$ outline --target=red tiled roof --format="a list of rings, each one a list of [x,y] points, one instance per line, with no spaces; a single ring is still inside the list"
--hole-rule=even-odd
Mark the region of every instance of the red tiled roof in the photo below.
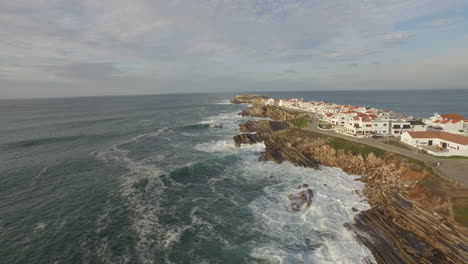
[[[329,117],[335,115],[332,113],[328,113],[325,115]]]
[[[408,131],[409,135],[413,138],[436,138],[463,145],[468,145],[468,137],[466,136],[449,133],[445,132],[433,131]]]
[[[450,123],[455,123],[453,124],[463,121],[462,119],[457,119],[459,120],[454,119],[450,121],[452,122]]]
[[[447,114],[441,114],[441,117],[445,119],[465,119],[463,118],[465,117],[458,114],[451,113]]]
[[[360,120],[359,116],[354,116],[353,119],[356,120]]]
[[[364,117],[362,120],[362,122],[372,122],[370,118],[368,117]]]

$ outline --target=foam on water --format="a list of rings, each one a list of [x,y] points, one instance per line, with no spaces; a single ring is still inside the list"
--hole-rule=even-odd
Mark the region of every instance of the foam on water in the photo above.
[[[364,211],[370,207],[362,198],[356,194],[354,190],[361,190],[363,186],[362,182],[353,181],[353,177],[336,168],[322,167],[318,171],[307,168],[297,167],[289,163],[275,164],[271,162],[263,163],[245,159],[241,165],[244,171],[241,175],[251,178],[264,178],[271,175],[271,184],[264,188],[265,195],[252,202],[249,206],[256,218],[256,222],[253,228],[260,230],[271,239],[258,243],[252,251],[253,257],[273,263],[363,263],[365,259],[373,260],[370,250],[358,243],[352,233],[344,228],[343,223],[352,222],[354,217],[357,213],[352,211],[353,207]],[[289,207],[289,201],[286,195],[298,192],[297,186],[306,183],[314,192],[313,203],[310,209],[300,212],[293,212]]]
[[[261,151],[266,147],[263,143],[259,143],[251,145],[243,145],[239,148],[236,147],[232,139],[229,139],[227,140],[212,141],[198,144],[194,146],[195,149],[199,151],[210,153],[219,153],[230,154],[235,153],[241,151],[245,149]]]
[[[227,199],[225,182],[251,182],[250,186],[259,186],[262,195],[247,204],[235,197],[229,197],[229,206],[239,207],[240,211],[248,211],[253,216],[254,222],[246,226],[245,233],[256,232],[262,234],[262,238],[249,242],[250,258],[275,263],[363,263],[365,258],[372,260],[372,256],[368,249],[358,244],[353,234],[343,227],[344,223],[351,222],[355,214],[351,208],[365,210],[370,207],[354,191],[362,189],[362,183],[353,180],[354,177],[334,168],[323,167],[318,172],[312,169],[297,167],[289,163],[277,164],[270,162],[258,162],[258,152],[264,150],[265,144],[245,145],[236,149],[232,139],[233,132],[246,118],[238,116],[236,112],[209,117],[200,123],[223,123],[225,129],[193,132],[193,134],[210,133],[210,140],[192,146],[192,150],[224,157],[231,155],[238,157],[233,164],[223,163],[226,171],[201,183],[208,188],[211,194],[210,198],[189,195],[194,187],[191,182],[181,182],[161,175],[167,175],[168,171],[163,171],[154,165],[166,158],[161,152],[138,161],[132,159],[125,147],[129,144],[138,144],[141,140],[152,137],[170,137],[173,131],[167,128],[136,136],[114,146],[106,152],[93,153],[100,159],[125,166],[129,172],[121,178],[121,195],[127,202],[127,206],[132,212],[132,228],[137,236],[135,248],[138,261],[142,263],[152,263],[154,256],[161,253],[165,263],[171,263],[169,252],[180,246],[181,237],[188,233],[196,233],[195,248],[202,241],[215,241],[224,248],[237,247],[220,228],[226,225],[224,215],[208,214],[217,199]],[[297,213],[290,210],[287,195],[298,192],[297,186],[304,183],[308,184],[314,191],[313,205],[310,209]],[[160,220],[162,210],[167,217],[178,218],[177,211],[183,208],[187,203],[196,205],[190,209],[189,222],[165,223]],[[175,190],[187,190],[182,197],[177,196],[177,201],[171,201],[172,206],[162,208],[161,204],[166,194]],[[99,251],[103,260],[111,260],[108,242],[103,238]],[[199,160],[187,160],[177,166],[182,167],[189,167],[191,171],[197,168]],[[107,225],[107,212],[98,219],[98,228],[101,229]],[[192,263],[211,262],[194,254]],[[134,187],[142,181],[147,181],[144,190]],[[191,257],[194,252],[187,252]]]

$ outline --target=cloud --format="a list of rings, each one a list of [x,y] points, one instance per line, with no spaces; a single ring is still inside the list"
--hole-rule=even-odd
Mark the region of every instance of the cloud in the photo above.
[[[447,18],[439,19],[427,22],[425,24],[433,26],[443,26],[451,24],[459,20],[459,17],[454,17],[456,18]]]
[[[394,32],[384,36],[384,40],[387,42],[393,43],[403,41],[411,38],[414,37],[415,34],[407,32]]]
[[[70,88],[59,90],[61,96],[74,93],[71,89],[85,83],[89,86],[121,87],[115,93],[125,91],[123,84],[128,84],[127,93],[135,92],[135,86],[131,82],[147,87],[152,87],[154,92],[162,92],[166,86],[172,86],[171,91],[217,91],[222,78],[244,84],[240,78],[233,78],[249,71],[250,87],[261,87],[286,69],[293,69],[301,74],[289,73],[288,79],[302,78],[308,74],[318,76],[349,70],[350,60],[359,60],[359,68],[366,64],[372,54],[382,67],[396,55],[388,43],[397,43],[422,33],[412,27],[401,29],[397,26],[422,17],[433,17],[441,11],[460,9],[466,0],[392,0],[360,1],[338,0],[332,2],[317,0],[206,0],[192,1],[142,0],[130,2],[126,0],[39,0],[35,1],[19,0],[15,1],[0,1],[0,91],[6,86],[3,82],[15,80],[16,86],[37,91],[31,84],[35,80],[44,84],[48,81],[59,87],[58,82],[68,83]],[[198,79],[214,80],[211,85],[206,83],[198,88],[186,84]],[[454,22],[446,21],[433,21],[434,26]],[[392,32],[396,27],[399,31],[385,35],[382,43],[382,32]]]
[[[351,49],[349,50],[337,51],[327,52],[325,55],[325,57],[331,59],[355,57],[366,55],[368,52],[367,50],[363,49]]]
[[[122,71],[115,67],[114,63],[105,62],[103,63],[81,63],[69,64],[57,66],[43,66],[42,68],[46,71],[50,72],[58,76],[62,77],[75,79],[80,80],[101,80],[123,75]]]

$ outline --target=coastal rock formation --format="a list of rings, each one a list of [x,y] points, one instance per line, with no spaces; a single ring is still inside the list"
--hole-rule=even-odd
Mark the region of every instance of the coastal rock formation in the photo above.
[[[308,209],[312,204],[313,191],[311,189],[307,188],[308,189],[303,190],[298,193],[288,195],[288,199],[290,200],[290,206],[292,211],[299,212],[304,206],[305,205]]]
[[[243,124],[239,124],[239,131],[242,132],[255,132],[270,133],[281,130],[294,127],[292,123],[288,122],[280,121],[260,120],[258,121],[249,121]]]
[[[237,95],[229,101],[232,102],[230,103],[237,104],[247,103],[250,104],[257,104],[264,105],[265,103],[269,98],[270,97],[262,95],[246,94],[240,94],[242,95]]]
[[[265,151],[258,158],[263,161],[273,161],[278,163],[288,161],[296,165],[319,169],[319,164],[339,168],[348,173],[360,176],[359,180],[366,183],[363,192],[364,197],[372,207],[368,210],[359,212],[353,224],[346,224],[372,252],[378,263],[468,263],[468,230],[454,221],[451,193],[458,193],[465,199],[468,193],[466,189],[452,186],[447,182],[434,176],[429,167],[399,155],[357,143],[322,135],[315,132],[294,128],[291,120],[300,117],[301,113],[293,113],[278,107],[253,106],[243,113],[270,118],[285,125],[264,121],[252,121],[240,126],[240,131],[249,133],[235,136],[236,145],[254,143],[263,141],[266,147]],[[303,200],[306,196],[301,193],[289,195],[292,210],[299,210],[304,205]],[[440,190],[445,188],[451,190],[442,194]]]
[[[308,115],[303,112],[287,109],[282,108],[274,106],[266,105],[254,105],[254,106],[244,109],[241,113],[242,116],[248,116],[257,117],[270,118],[274,120],[291,120],[303,117]]]
[[[240,147],[242,143],[243,144],[253,144],[258,143],[263,141],[261,134],[257,133],[242,133],[244,134],[239,134],[233,137],[234,143],[236,147]]]

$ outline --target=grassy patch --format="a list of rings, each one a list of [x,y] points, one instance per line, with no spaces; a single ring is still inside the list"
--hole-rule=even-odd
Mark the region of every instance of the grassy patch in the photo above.
[[[425,169],[426,165],[423,161],[418,160],[414,159],[409,159],[408,161],[410,165],[409,167],[414,171],[421,172]]]
[[[372,153],[377,157],[383,158],[386,154],[386,151],[378,148],[350,141],[340,138],[335,138],[328,142],[328,143],[331,147],[338,150],[338,149],[342,149],[349,152],[354,153],[352,154],[357,155],[359,154],[365,157]]]
[[[462,225],[466,227],[468,227],[468,200],[465,199],[463,203],[460,203],[454,204],[453,208],[455,215],[455,220]]]
[[[311,119],[307,117],[302,117],[295,119],[293,122],[296,127],[301,128],[309,126],[311,122]]]
[[[382,143],[397,147],[408,150],[412,150],[412,149],[403,143],[396,141],[382,141]]]

